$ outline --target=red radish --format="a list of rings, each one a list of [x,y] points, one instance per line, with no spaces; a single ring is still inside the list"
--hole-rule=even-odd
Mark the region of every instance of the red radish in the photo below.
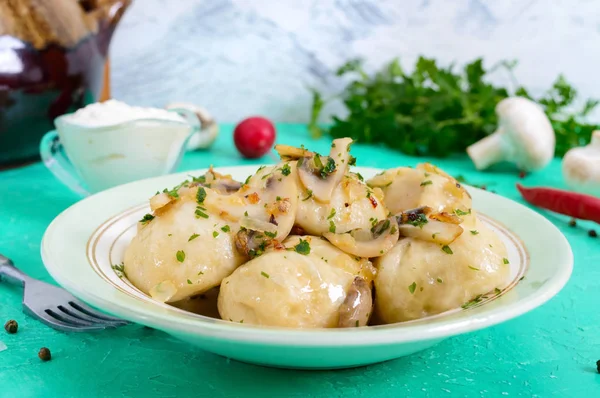
[[[274,143],[276,135],[275,127],[268,119],[261,117],[251,117],[242,121],[235,127],[234,134],[234,142],[239,152],[246,158],[259,158],[268,152],[272,147]]]

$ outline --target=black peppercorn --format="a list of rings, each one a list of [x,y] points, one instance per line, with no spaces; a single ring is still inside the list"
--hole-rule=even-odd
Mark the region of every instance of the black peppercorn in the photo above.
[[[5,323],[4,327],[7,333],[12,334],[17,333],[18,327],[18,323],[14,320],[10,320]]]
[[[596,238],[598,236],[596,231],[593,229],[592,229],[588,231],[588,235],[593,238]]]
[[[45,347],[43,347],[39,350],[38,355],[38,357],[43,361],[49,361],[51,358],[51,353],[49,349]]]
[[[576,227],[577,224],[575,219],[571,219],[568,224],[571,227]]]

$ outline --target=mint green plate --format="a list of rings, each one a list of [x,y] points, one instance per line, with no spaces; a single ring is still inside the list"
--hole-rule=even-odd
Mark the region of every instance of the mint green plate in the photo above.
[[[205,169],[142,180],[112,188],[82,200],[61,213],[46,230],[41,249],[45,266],[58,283],[82,300],[113,315],[163,331],[210,352],[241,361],[269,366],[312,369],[329,369],[359,366],[398,358],[427,348],[451,336],[492,326],[523,314],[543,304],[561,290],[568,280],[572,271],[573,257],[570,246],[561,232],[542,216],[517,203],[498,195],[471,187],[467,187],[473,198],[474,206],[483,222],[498,233],[507,247],[512,274],[502,294],[485,299],[477,306],[466,309],[460,308],[419,320],[390,325],[342,329],[320,329],[302,330],[256,326],[225,321],[191,313],[166,304],[155,302],[124,279],[120,279],[110,265],[120,263],[127,244],[134,235],[137,221],[149,211],[148,198],[158,189],[178,184],[190,174],[201,175]],[[256,170],[256,165],[215,169],[242,181]],[[372,168],[355,168],[367,179],[380,171]]]

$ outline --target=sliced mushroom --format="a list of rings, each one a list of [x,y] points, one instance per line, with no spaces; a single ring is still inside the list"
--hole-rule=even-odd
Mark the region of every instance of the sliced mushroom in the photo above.
[[[379,222],[369,230],[361,229],[356,229],[347,233],[339,234],[329,232],[322,234],[325,238],[338,248],[350,254],[361,257],[375,257],[383,255],[392,248],[399,238],[398,224],[395,216]]]
[[[367,326],[372,311],[373,305],[372,291],[369,283],[364,279],[357,276],[354,280],[346,294],[346,298],[340,306],[338,311],[339,315],[338,327],[342,328],[349,327]]]
[[[349,153],[352,140],[349,138],[341,138],[333,141],[329,157],[324,157],[317,154],[313,154],[309,157],[301,157],[298,161],[298,173],[300,180],[306,189],[311,191],[313,197],[317,200],[324,203],[329,203],[333,189],[339,184],[346,173],[348,169],[349,163],[351,157]]]
[[[263,233],[261,232],[243,228],[237,233],[234,239],[236,249],[241,254],[251,259],[260,256],[273,241]]]
[[[280,158],[285,161],[290,160],[296,160],[305,157],[310,157],[314,155],[314,153],[304,148],[299,148],[287,145],[278,144],[274,146],[275,151],[279,154]]]
[[[272,167],[259,169],[256,174],[249,179],[238,192],[228,195],[212,194],[208,188],[204,205],[208,212],[219,215],[233,222],[238,222],[241,226],[274,234],[273,238],[280,240],[285,239],[293,226],[298,205],[298,190],[295,175],[295,168],[292,164],[282,163]]]
[[[451,243],[461,235],[464,231],[462,227],[458,225],[462,220],[454,215],[446,213],[434,213],[430,207],[424,206],[419,208],[408,210],[399,214],[397,217],[399,231],[403,236],[442,244],[446,245]]]

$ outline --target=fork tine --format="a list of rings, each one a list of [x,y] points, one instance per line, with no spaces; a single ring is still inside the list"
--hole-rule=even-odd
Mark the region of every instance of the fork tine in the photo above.
[[[57,308],[53,308],[51,309],[46,309],[45,312],[52,317],[61,321],[65,323],[70,324],[77,326],[93,326],[95,324],[87,321],[81,320],[68,314],[64,313]]]
[[[91,326],[77,326],[63,322],[51,316],[44,311],[36,312],[33,311],[28,308],[25,308],[27,313],[41,321],[43,323],[55,329],[63,331],[74,332],[86,332],[90,331],[103,330],[105,327]]]
[[[78,310],[74,307],[69,304],[67,308],[59,304],[58,309],[67,314],[78,319],[96,324],[104,324],[108,326],[112,326],[116,327],[128,324],[124,321],[110,321],[99,318],[94,317],[87,314]]]
[[[80,312],[92,317],[96,318],[100,321],[117,322],[117,323],[128,324],[129,322],[125,320],[118,318],[109,316],[99,312],[78,300],[69,301],[69,305]]]

